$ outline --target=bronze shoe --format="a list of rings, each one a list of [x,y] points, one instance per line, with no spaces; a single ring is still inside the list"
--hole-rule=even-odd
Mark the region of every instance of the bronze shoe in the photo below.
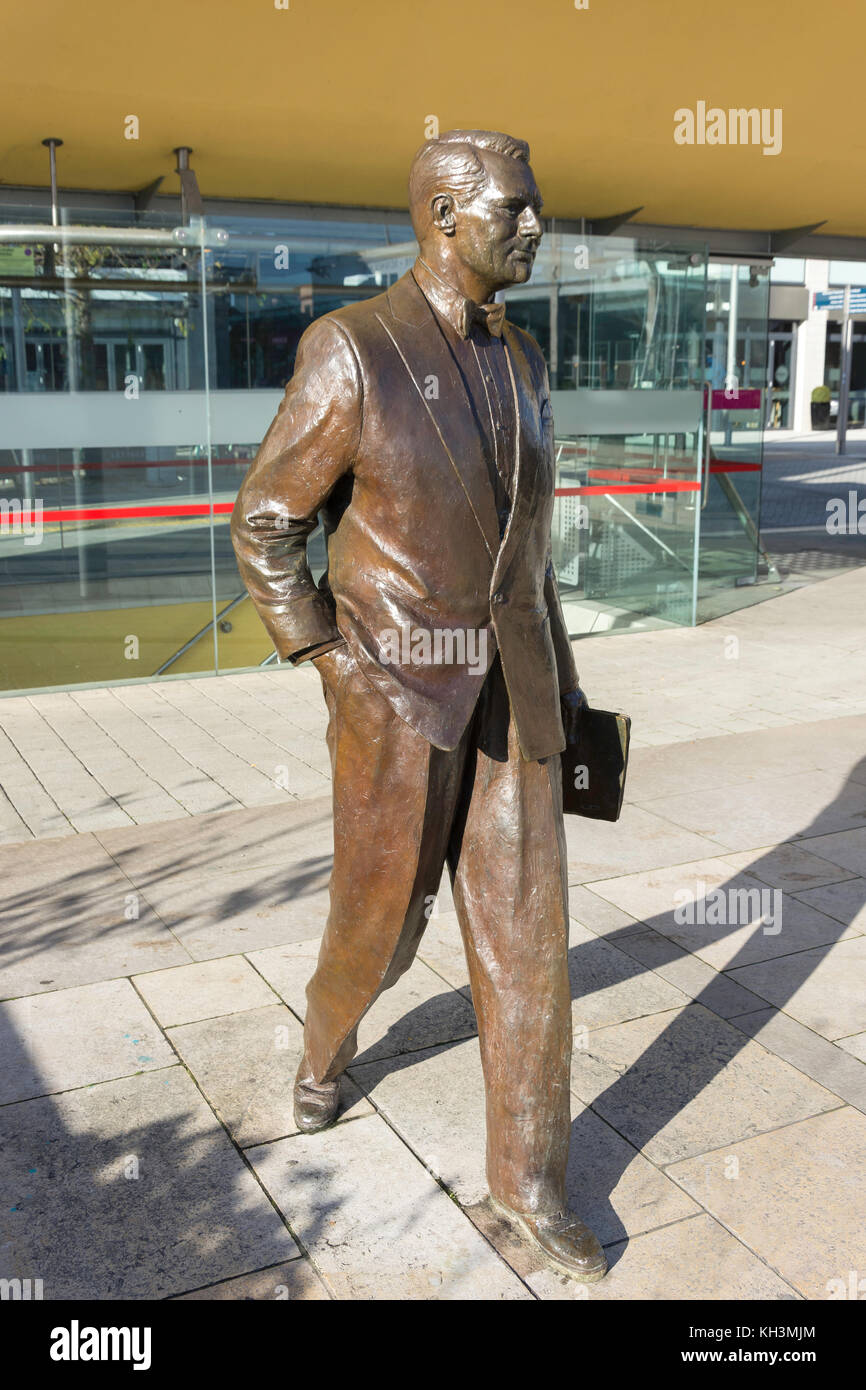
[[[340,1079],[316,1083],[311,1075],[305,1056],[299,1067],[294,1086],[294,1117],[299,1130],[305,1133],[313,1133],[331,1126],[337,1118],[340,1096]]]
[[[602,1247],[593,1232],[573,1213],[567,1210],[552,1214],[517,1213],[491,1197],[491,1204],[506,1220],[521,1231],[543,1256],[546,1262],[565,1275],[581,1282],[592,1283],[602,1280],[607,1270],[607,1263]]]

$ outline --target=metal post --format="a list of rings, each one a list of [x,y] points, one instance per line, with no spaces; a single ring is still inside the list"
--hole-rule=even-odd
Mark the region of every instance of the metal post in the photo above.
[[[183,225],[188,227],[191,216],[203,217],[204,211],[202,200],[195,173],[190,166],[189,159],[193,152],[191,147],[176,147],[173,151],[177,157],[176,171],[179,175],[181,187],[181,208]]]
[[[850,302],[851,288],[850,284],[845,286],[843,306],[843,314],[840,337],[840,384],[835,451],[837,455],[845,455],[849,404],[849,397],[853,342],[853,321],[850,314]]]
[[[11,290],[12,316],[13,348],[15,363],[15,391],[25,392],[27,388],[26,345],[22,307],[21,289],[14,286]],[[23,471],[19,476],[21,497],[27,496],[27,490],[34,480],[30,472],[32,457],[30,449],[21,449],[20,454]]]
[[[51,194],[51,223],[53,227],[59,226],[59,198],[57,180],[56,149],[62,145],[63,141],[55,137],[50,137],[43,140],[42,144],[49,149],[49,167]],[[46,244],[45,249],[43,274],[49,277],[55,277],[55,257],[58,247],[54,244]]]
[[[42,140],[42,144],[49,149],[51,197],[51,214],[52,226],[59,226],[59,205],[56,163],[56,149],[62,146],[64,142],[60,138],[50,137]]]
[[[709,465],[706,452],[711,415],[712,382],[708,380],[705,387],[708,398],[708,406],[706,410],[702,407],[696,441],[697,447],[697,479],[701,486],[701,491],[692,494],[694,501],[691,614],[691,626],[697,626],[700,560],[701,521],[703,504],[702,495],[709,469]]]
[[[68,388],[70,396],[78,391],[79,387],[77,352],[78,346],[73,320],[69,289],[63,289],[62,296],[66,341]],[[52,227],[60,228],[60,216],[56,161],[56,149],[63,145],[63,140],[50,136],[41,142],[49,149],[51,196],[51,217]],[[76,532],[76,542],[78,553],[79,597],[87,597],[89,592],[88,573],[88,558],[85,532],[79,523]],[[72,448],[73,466],[71,470],[76,508],[81,508],[83,499],[80,473],[81,449]],[[53,276],[55,272],[54,255],[61,248],[56,243],[46,246],[45,273]]]
[[[734,263],[731,267],[731,276],[729,298],[729,314],[726,359],[725,390],[737,391],[739,384],[739,375],[737,371],[738,304],[739,288],[739,265]],[[729,412],[726,412],[725,443],[730,446],[732,439],[732,424]]]
[[[773,398],[773,392],[775,372],[775,354],[776,342],[775,338],[770,338],[768,346],[768,351],[766,387],[765,429],[772,426]]]

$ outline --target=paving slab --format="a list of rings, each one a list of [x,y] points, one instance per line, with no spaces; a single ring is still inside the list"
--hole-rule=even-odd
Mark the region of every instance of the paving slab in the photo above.
[[[309,1136],[301,1135],[249,1150],[248,1158],[335,1297],[371,1300],[527,1300],[533,1296],[379,1116],[371,1116]]]
[[[844,1050],[862,1061],[866,1062],[866,1032],[862,1032],[857,1034],[842,1038],[836,1039],[834,1045]]]
[[[188,815],[237,807],[238,803],[208,777],[184,758],[181,751],[164,740],[153,723],[130,710],[111,688],[70,691],[69,698],[84,711],[95,725],[109,735],[132,756],[142,771],[142,777],[159,784]]]
[[[189,963],[191,956],[134,886],[119,875],[89,889],[79,883],[74,889],[28,893],[7,898],[0,931],[0,997],[11,998],[132,975],[137,970]]]
[[[3,727],[10,741],[38,779],[47,794],[77,831],[87,831],[99,826],[118,826],[132,824],[131,820],[101,784],[93,777],[79,758],[54,731],[29,700],[3,701]]]
[[[631,799],[648,805],[656,798],[686,793],[697,787],[713,789],[753,783],[770,777],[790,774],[792,731],[796,728],[798,769],[834,770],[850,776],[856,774],[856,750],[862,749],[866,740],[866,719],[861,715],[820,720],[800,725],[792,712],[785,718],[762,712],[755,720],[726,718],[722,723],[726,733],[737,732],[737,740],[716,735],[691,737],[669,738],[671,724],[664,722],[665,746],[637,750],[629,765],[628,790]],[[722,689],[708,695],[705,703],[720,703],[725,699]],[[676,756],[672,758],[669,746],[676,741]]]
[[[622,936],[642,930],[644,924],[594,892],[592,888],[583,885],[575,884],[569,887],[569,911],[572,919],[598,936],[609,936],[617,940]]]
[[[34,841],[0,849],[0,943],[0,994],[7,997],[48,988],[69,986],[129,974],[143,966],[186,962],[190,957],[93,834],[75,838]]]
[[[674,985],[691,999],[696,1000],[722,1017],[726,1018],[764,1007],[764,1000],[723,974],[719,973],[705,962],[649,927],[641,926],[639,930],[629,932],[625,938],[617,937],[619,948]]]
[[[768,887],[746,872],[732,871],[718,859],[703,860],[594,882],[591,889],[718,970],[722,970],[834,942],[857,933],[857,927],[849,927],[790,894]],[[716,915],[721,919],[718,923],[699,920]]]
[[[151,881],[140,891],[193,959],[201,961],[276,945],[286,941],[306,939],[324,930],[328,914],[327,869],[313,860],[303,860],[291,870],[282,865],[268,869],[252,866],[225,872],[215,871],[208,875],[182,874]]]
[[[0,1072],[0,1105],[173,1065],[176,1057],[128,980],[117,980],[42,993],[0,1004],[0,1052],[4,1061]]]
[[[182,1066],[0,1108],[0,1141],[9,1211],[0,1259],[0,1278],[43,1278],[45,1299],[160,1299],[284,1261],[299,1252],[290,1234]]]
[[[865,665],[859,631],[865,579],[859,570],[689,629],[634,632],[610,639],[584,638],[574,644],[586,687],[595,705],[628,709],[634,720],[634,750],[629,793],[632,804],[699,785],[718,790],[739,771],[759,777],[786,772],[791,729],[798,726],[797,757],[801,770],[835,769],[864,784],[865,771],[856,766],[858,750],[863,747]],[[317,672],[283,665],[274,669],[34,696],[6,698],[3,703],[7,737],[5,764],[16,766],[14,812],[35,835],[129,823],[129,817],[89,773],[85,762],[97,755],[109,781],[134,762],[142,778],[129,803],[134,817],[171,798],[188,814],[258,804],[274,809],[297,795],[315,795],[317,782],[324,790],[328,767],[324,748],[325,708]],[[255,765],[286,760],[292,781],[287,792]],[[35,706],[40,700],[58,729],[75,729],[75,751],[70,750]],[[738,660],[725,659],[731,635],[738,639]],[[807,682],[803,674],[802,651],[807,643],[811,659]],[[5,833],[21,834],[14,816]],[[682,758],[669,756],[672,744],[682,751]],[[723,740],[718,736],[736,730],[738,738]]]
[[[852,876],[841,882],[807,890],[797,894],[799,900],[840,922],[850,929],[850,934],[866,932],[866,878]]]
[[[487,1192],[485,1169],[485,1100],[478,1039],[474,1037],[390,1058],[351,1064],[349,1071],[355,1081],[433,1175],[447,1186],[464,1206],[483,1200]]]
[[[111,856],[91,832],[68,837],[40,839],[13,845],[0,845],[0,902],[6,911],[9,901],[28,892],[31,898],[48,890],[90,891],[93,885],[123,878]]]
[[[851,871],[846,871],[802,847],[802,842],[785,843],[724,855],[722,862],[735,871],[747,872],[766,884],[787,893],[798,893],[853,877]]]
[[[731,977],[822,1036],[834,1040],[862,1030],[866,1022],[866,937],[856,937],[831,946],[801,952],[769,962],[746,966],[731,971]]]
[[[762,732],[757,738],[744,732],[732,748],[733,741],[724,735],[676,740],[676,757],[671,756],[670,747],[672,740],[666,737],[662,746],[636,748],[629,760],[627,787],[629,799],[640,804],[647,804],[660,797],[686,794],[696,785],[718,788],[734,785],[750,776],[754,769],[756,756],[761,758],[761,772],[784,772],[789,770],[789,755],[781,751],[774,755],[766,747]]]
[[[456,911],[432,912],[418,948],[418,959],[438,974],[441,978],[455,989],[469,989],[469,973]]]
[[[263,809],[232,809],[199,815],[172,824],[170,835],[160,826],[138,826],[99,832],[99,842],[134,883],[142,887],[179,874],[201,874],[262,866],[285,866],[287,870],[297,868],[297,860],[308,858],[308,850],[324,863],[329,861],[332,851],[331,797],[327,796],[303,802],[293,801]]]
[[[612,877],[625,872],[685,862],[719,854],[725,845],[683,828],[670,819],[627,801],[617,824],[566,815],[565,823],[568,860],[568,880],[571,885]]]
[[[358,1060],[370,1061],[382,1057],[389,1057],[474,1035],[477,1031],[472,1003],[463,993],[453,989],[421,960],[416,959],[408,971],[378,998],[360,1025]],[[251,953],[250,961],[299,1018],[304,1018],[306,1010],[306,986],[315,969],[319,948],[318,938]]]
[[[699,1004],[687,1008],[591,1031],[587,1047],[573,1051],[572,1091],[654,1162],[665,1165],[709,1148],[711,1144],[734,1141],[839,1106],[839,1099]]]
[[[866,1110],[866,1056],[859,1058],[856,1049],[845,1049],[845,1040],[830,1042],[776,1008],[766,1008],[730,1018],[731,1023],[842,1099],[862,1110]]]
[[[255,1273],[244,1275],[188,1293],[176,1296],[172,1301],[330,1301],[330,1295],[309,1261],[303,1257]]]
[[[803,1280],[786,1246],[802,1223],[765,1203],[767,1228],[742,1230],[722,1211],[724,1156],[767,1140],[763,1182],[773,1182],[772,1139],[805,1133],[803,1170],[825,1149],[859,1164],[862,1134],[809,1138],[829,1116],[866,1107],[863,933],[866,860],[866,660],[861,636],[866,570],[694,629],[636,634],[577,647],[585,686],[595,704],[630,710],[636,733],[625,811],[617,826],[567,819],[576,1033],[570,1201],[600,1232],[615,1262],[610,1278],[591,1290],[546,1271],[491,1213],[484,1194],[484,1096],[466,964],[446,873],[415,965],[365,1018],[339,1125],[324,1135],[296,1135],[290,1103],[305,997],[327,911],[332,835],[324,704],[316,671],[287,669],[5,700],[0,777],[11,797],[0,817],[0,891],[0,995],[27,995],[1,1014],[4,1070],[22,1082],[0,1114],[15,1183],[3,1277],[44,1277],[42,1257],[61,1296],[235,1298],[489,1298],[720,1298],[789,1299],[828,1284],[818,1226],[806,1246]],[[768,886],[783,894],[783,932],[774,935],[732,926],[689,940],[663,928],[672,906],[643,895],[649,878],[678,883],[698,865],[712,867],[726,887]],[[256,1154],[316,1248],[303,1258],[244,1160]],[[691,1193],[658,1165],[692,1163],[703,1186]],[[816,1214],[833,1203],[834,1185],[826,1173],[814,1182]],[[865,1262],[838,1241],[832,1259]],[[839,1201],[864,1226],[844,1184]],[[739,660],[725,660],[730,634],[737,634]],[[463,1213],[430,1174],[468,1205]],[[776,1240],[789,1267],[771,1258]]]
[[[539,1268],[527,1274],[527,1283],[539,1299],[554,1301],[742,1301],[754,1300],[791,1301],[798,1297],[792,1286],[708,1215],[703,1214],[606,1248],[610,1270],[602,1282],[589,1286],[558,1277],[554,1271]]]
[[[169,1029],[169,1038],[236,1143],[243,1148],[298,1133],[293,1114],[293,1084],[303,1050],[303,1027],[285,1005],[277,1004]],[[372,1113],[372,1108],[349,1077],[343,1079],[341,1089],[341,1120]]]
[[[248,806],[265,805],[288,800],[290,794],[257,769],[246,750],[240,756],[223,747],[221,742],[176,706],[175,682],[115,687],[118,698],[133,712],[153,723],[169,744],[182,749],[184,757],[199,773],[203,773],[224,790],[228,798],[236,803]]]
[[[432,1049],[403,1058],[352,1066],[351,1074],[423,1163],[469,1209],[486,1200],[484,1090],[477,1038],[448,1047]],[[669,1181],[605,1122],[575,1099],[567,1181],[568,1201],[604,1242],[672,1221],[695,1210],[694,1205],[683,1206]]]
[[[59,836],[75,835],[75,829],[2,728],[0,728],[0,785],[5,793],[2,798],[3,812],[0,827],[0,841],[5,844],[29,840],[33,836]]]
[[[257,1008],[276,1002],[276,996],[261,977],[242,956],[230,956],[223,958],[134,976],[134,984],[163,1028]]]
[[[863,785],[850,782],[837,772],[813,771],[747,781],[727,788],[699,788],[677,796],[655,798],[644,803],[644,808],[699,836],[705,837],[730,850],[745,850],[757,844],[777,843],[794,838],[823,836],[827,832],[844,831],[861,827],[866,816]],[[820,853],[815,845],[804,846]]]
[[[61,741],[105,791],[133,821],[162,821],[187,816],[187,811],[161,785],[150,778],[139,763],[132,757],[127,745],[119,743],[65,691],[30,696],[30,702]]]
[[[717,1149],[672,1166],[668,1173],[718,1218],[740,1240],[782,1275],[806,1299],[829,1299],[839,1288],[830,1281],[838,1280],[847,1291],[851,1269],[861,1273],[866,1267],[866,1116],[850,1107],[845,1107],[727,1147],[723,1156]],[[736,1178],[726,1177],[732,1158],[736,1160]]]
[[[645,968],[635,959],[606,940],[597,938],[591,931],[571,922],[568,962],[572,999],[572,1021],[575,1038],[587,1030],[683,1006],[689,1002],[689,996],[667,980]]]
[[[841,868],[862,876],[866,876],[866,828],[861,829],[843,830],[836,833],[810,836],[804,843],[804,848],[818,856]]]

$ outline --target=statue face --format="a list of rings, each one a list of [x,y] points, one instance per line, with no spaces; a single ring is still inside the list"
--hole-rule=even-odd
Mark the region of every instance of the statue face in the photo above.
[[[542,199],[530,167],[522,161],[484,150],[482,157],[488,176],[487,182],[471,203],[454,209],[453,252],[478,279],[487,285],[491,293],[513,284],[525,283],[529,278],[543,232],[539,214],[542,206]]]

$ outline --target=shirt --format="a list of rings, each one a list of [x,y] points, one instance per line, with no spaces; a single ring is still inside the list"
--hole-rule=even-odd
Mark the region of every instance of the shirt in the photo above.
[[[446,282],[419,257],[413,267],[412,274],[434,312],[463,381],[482,439],[502,537],[508,520],[516,456],[517,424],[513,389],[504,337],[492,334],[480,323],[472,322],[466,337],[462,331],[465,316],[466,296]]]

